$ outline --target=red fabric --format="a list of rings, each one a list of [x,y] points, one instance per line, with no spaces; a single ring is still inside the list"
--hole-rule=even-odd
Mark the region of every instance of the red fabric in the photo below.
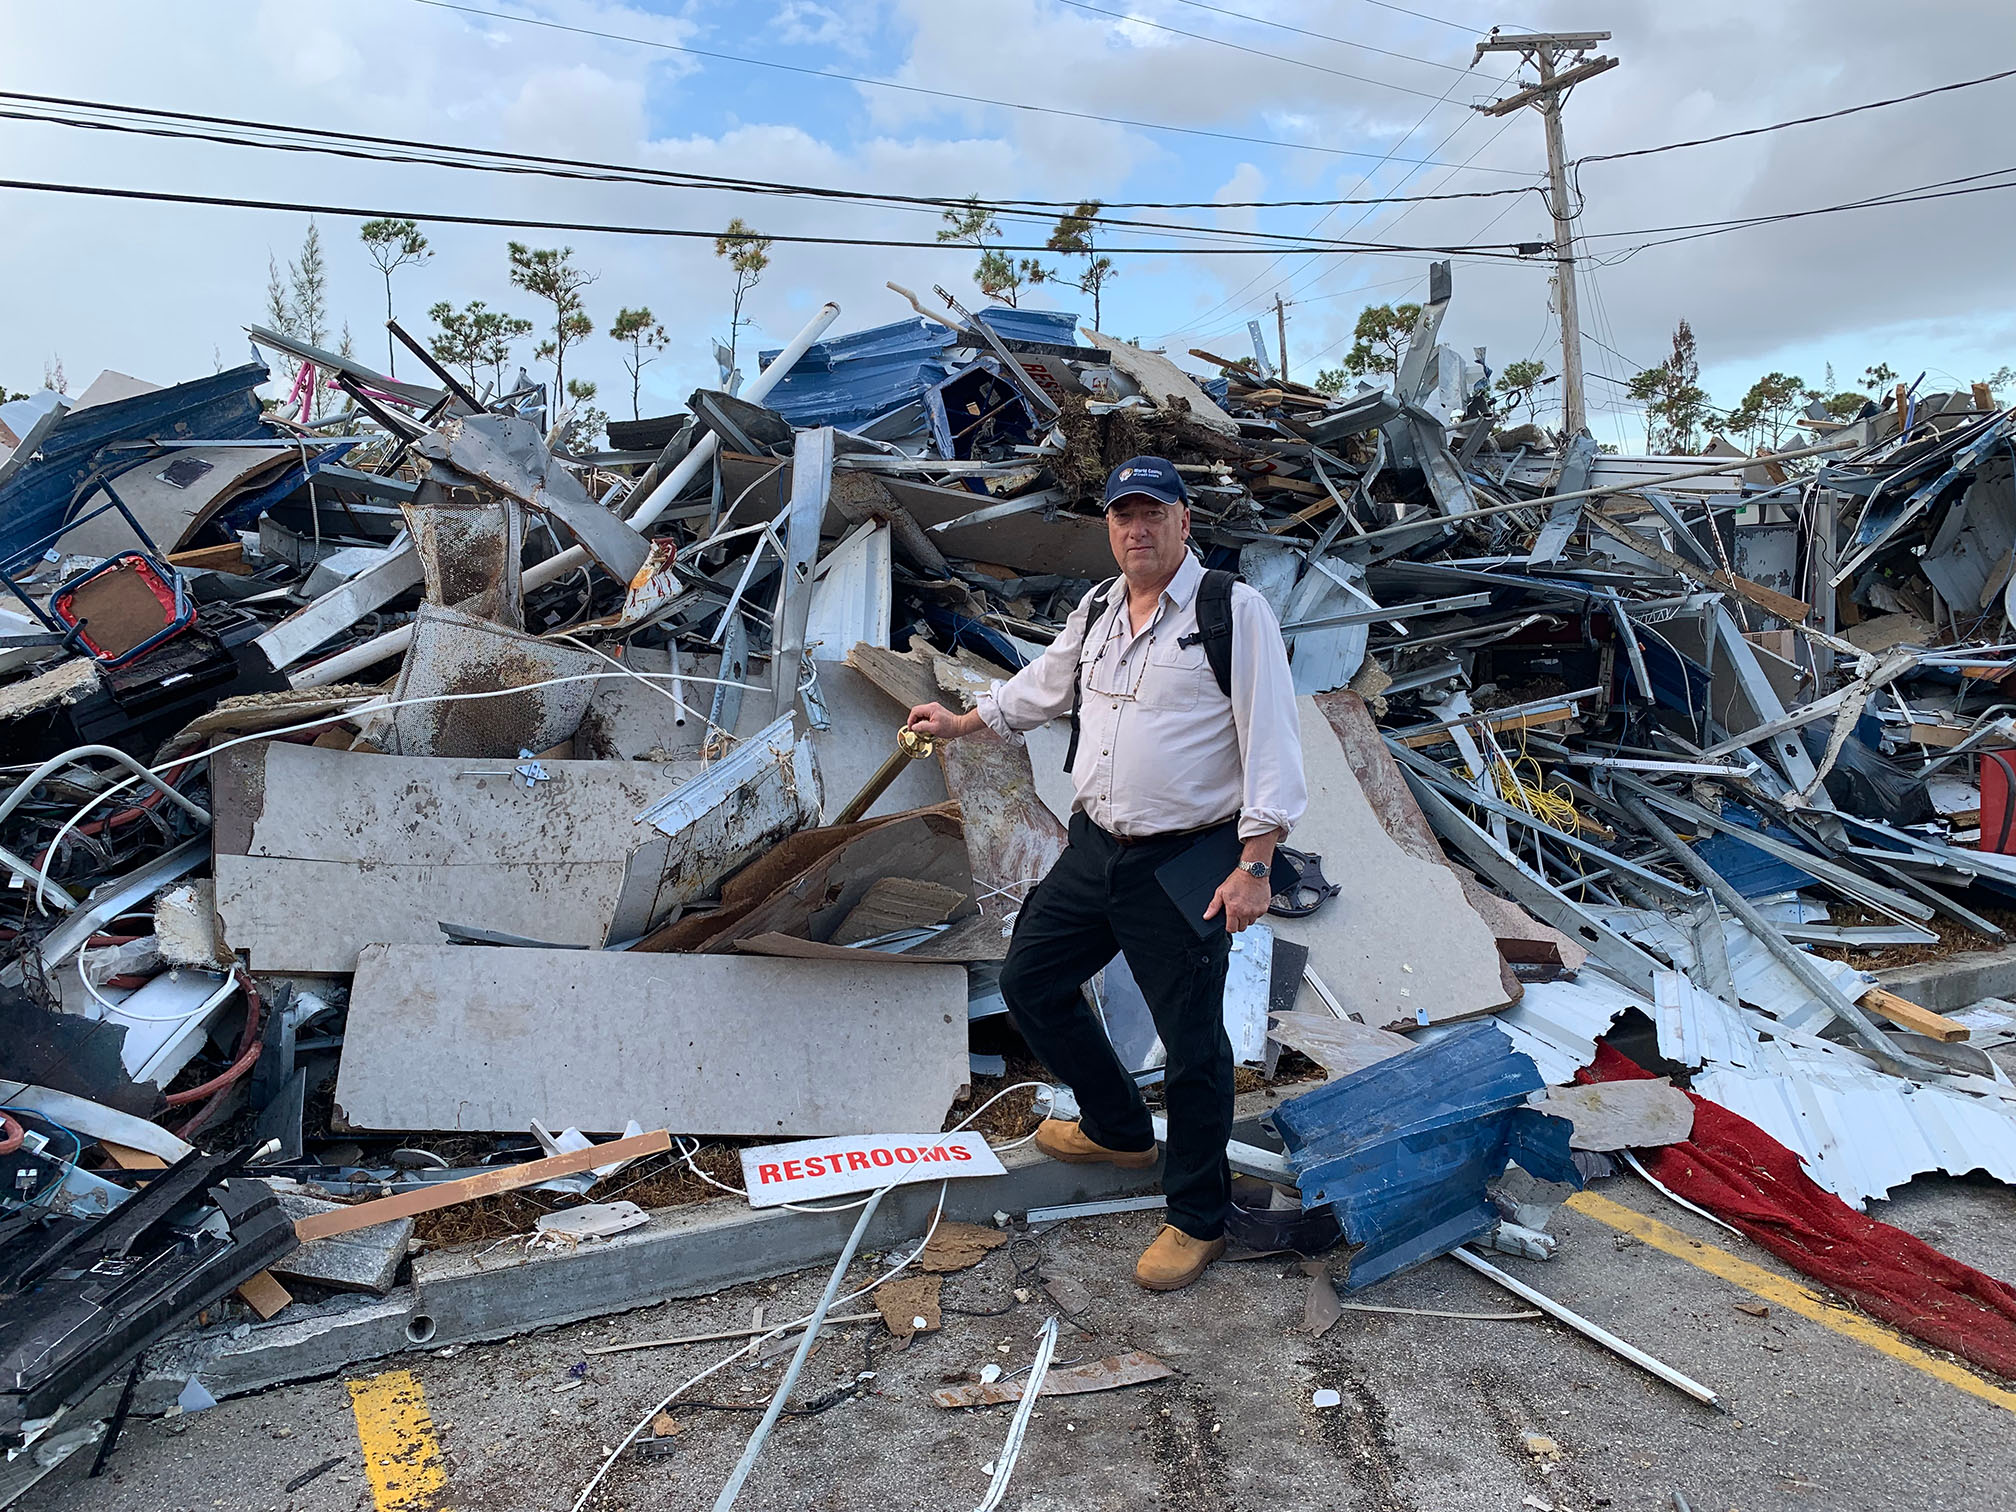
[[[2016,810],[2012,810],[2012,790],[2016,790],[2016,760],[2007,751],[1982,752],[1980,767],[1980,805],[1978,850],[2009,853],[2016,848]]]
[[[1671,1190],[1719,1216],[1795,1269],[1847,1295],[1866,1313],[2001,1376],[2016,1380],[2016,1289],[1963,1264],[1904,1231],[1868,1218],[1816,1184],[1807,1174],[1799,1157],[1750,1121],[1691,1092],[1696,1120],[1690,1140],[1640,1155],[1649,1171]],[[1590,1081],[1641,1079],[1651,1075],[1608,1045],[1599,1043],[1597,1061],[1577,1078]]]

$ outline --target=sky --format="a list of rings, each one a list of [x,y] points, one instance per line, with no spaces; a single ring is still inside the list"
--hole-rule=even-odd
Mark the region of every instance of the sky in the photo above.
[[[1050,201],[1191,201],[1211,208],[1111,212],[1194,230],[1110,230],[1116,245],[1179,247],[1176,255],[1118,252],[1101,324],[1208,372],[1187,350],[1246,355],[1251,318],[1275,341],[1274,297],[1284,301],[1290,373],[1305,380],[1341,360],[1364,304],[1422,298],[1431,252],[1272,252],[1260,237],[1459,247],[1443,340],[1498,367],[1532,356],[1560,366],[1547,263],[1510,249],[1549,238],[1542,119],[1532,110],[1492,119],[1471,108],[1517,88],[1514,59],[1471,51],[1487,31],[1607,29],[1620,66],[1574,89],[1563,117],[1569,157],[1580,158],[1768,124],[1970,78],[2016,58],[2016,8],[1995,0],[1745,0],[1521,0],[1504,7],[1476,0],[753,0],[470,0],[466,7],[393,0],[305,8],[272,0],[84,0],[15,9],[0,62],[0,90],[760,180],[903,194]],[[1710,395],[1727,406],[1767,370],[1850,387],[1872,363],[1951,388],[2016,362],[2016,285],[2008,278],[2016,190],[1804,218],[1685,241],[1655,229],[1823,206],[2005,167],[2013,78],[1761,137],[1579,168],[1585,346],[1593,432],[1632,451],[1644,429],[1621,381],[1665,356],[1676,319],[1691,322]],[[921,242],[919,247],[773,246],[771,268],[750,295],[744,346],[779,347],[828,299],[841,305],[840,332],[909,316],[887,281],[977,304],[971,249],[932,246],[938,211],[382,163],[0,119],[0,149],[14,179],[313,204],[329,268],[329,305],[364,360],[384,363],[383,287],[343,209],[415,213],[436,255],[394,279],[401,322],[424,334],[431,304],[475,300],[537,320],[540,307],[507,281],[506,241],[573,248],[597,334],[568,359],[613,415],[631,415],[631,383],[607,330],[620,307],[649,306],[670,343],[642,376],[641,413],[668,413],[717,377],[710,341],[727,336],[731,276],[708,240],[427,223],[430,213],[718,231],[735,215],[762,232]],[[33,390],[58,358],[74,394],[105,367],[166,384],[246,361],[245,324],[262,321],[269,264],[297,256],[309,216],[286,211],[115,201],[0,187],[0,387]],[[1424,194],[1492,196],[1370,206],[1238,208],[1236,203]],[[1053,283],[1023,301],[1091,316],[1089,299]],[[1006,242],[1042,242],[1047,213],[1002,221]],[[1261,247],[1264,255],[1206,255],[1204,247]]]

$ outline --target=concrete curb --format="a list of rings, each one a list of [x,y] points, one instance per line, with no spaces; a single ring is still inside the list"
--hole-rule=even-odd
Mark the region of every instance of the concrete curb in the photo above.
[[[1882,987],[1934,1012],[1948,1013],[1964,1008],[1985,998],[2016,996],[2016,945],[1993,950],[1965,952],[1935,961],[1880,970],[1875,973]]]
[[[853,1212],[822,1214],[751,1210],[737,1199],[721,1199],[658,1211],[647,1226],[574,1251],[528,1250],[516,1243],[459,1246],[416,1256],[411,1281],[382,1298],[338,1296],[316,1304],[294,1304],[269,1323],[220,1325],[176,1335],[151,1351],[132,1409],[146,1415],[165,1411],[192,1376],[220,1399],[325,1376],[401,1352],[487,1341],[690,1297],[825,1264],[837,1256],[856,1218]],[[1162,1167],[1127,1172],[1108,1165],[1061,1165],[1027,1145],[1003,1155],[1004,1176],[953,1180],[946,1189],[945,1219],[992,1226],[995,1214],[1154,1192]],[[888,1248],[924,1232],[937,1201],[937,1182],[900,1187],[886,1196],[864,1241],[865,1250]],[[1279,1148],[1258,1120],[1283,1100],[1263,1092],[1242,1096],[1235,1106],[1235,1139]],[[76,1415],[109,1415],[116,1397],[116,1382],[95,1393]]]

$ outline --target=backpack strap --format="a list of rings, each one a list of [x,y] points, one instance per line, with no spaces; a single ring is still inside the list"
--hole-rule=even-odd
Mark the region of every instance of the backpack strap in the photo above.
[[[1196,596],[1196,615],[1199,637],[1205,650],[1207,659],[1221,692],[1230,697],[1233,637],[1232,592],[1237,575],[1229,571],[1210,569],[1205,571]]]
[[[1063,769],[1067,774],[1073,770],[1080,737],[1080,717],[1084,668],[1084,648],[1083,641],[1076,659],[1070,720],[1070,737]],[[1100,584],[1092,590],[1088,597],[1087,615],[1084,626],[1084,640],[1089,641],[1093,628],[1106,612],[1110,594],[1119,579],[1114,577]]]

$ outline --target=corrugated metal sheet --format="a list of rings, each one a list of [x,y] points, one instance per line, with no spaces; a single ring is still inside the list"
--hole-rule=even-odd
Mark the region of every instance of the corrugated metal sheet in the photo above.
[[[1041,342],[1080,346],[1076,333],[1078,315],[1074,312],[1027,309],[993,306],[976,312],[977,318],[997,335],[1007,340]],[[1095,349],[1086,347],[1087,358],[1097,356]]]
[[[1655,1005],[1654,1017],[1661,1055],[1679,1064],[1694,1067],[1711,1061],[1734,1066],[1749,1066],[1756,1058],[1757,1035],[1744,1022],[1739,1011],[1697,988],[1679,971],[1662,971],[1654,975]]]
[[[954,372],[942,354],[959,338],[947,327],[915,317],[814,343],[768,396],[766,403],[798,428],[832,425],[853,430],[919,397]],[[1074,313],[989,307],[976,317],[1006,339],[1076,344]],[[759,354],[766,367],[782,348]],[[1088,346],[1088,359],[1098,355]]]
[[[235,440],[268,437],[255,391],[270,375],[263,365],[252,364],[170,387],[74,411],[60,420],[41,444],[39,456],[26,462],[0,489],[0,552],[10,556],[50,533],[66,518],[76,489],[103,461],[130,457],[137,463],[145,454],[104,454],[103,449],[115,441]],[[90,507],[109,502],[100,496]]]
[[[1713,1068],[1694,1077],[1694,1091],[1750,1120],[1801,1156],[1814,1180],[1857,1208],[1924,1173],[1939,1170],[1956,1176],[1979,1169],[2003,1181],[2016,1181],[2016,1118],[2008,1103],[1829,1063],[1834,1059],[1791,1046],[1771,1045],[1760,1069]]]
[[[1525,983],[1520,1002],[1496,1015],[1494,1020],[1512,1040],[1516,1048],[1533,1059],[1545,1082],[1553,1086],[1571,1082],[1577,1070],[1594,1062],[1596,1040],[1628,1009],[1636,1007],[1650,1014],[1651,1008],[1630,987],[1586,964],[1573,979]]]

